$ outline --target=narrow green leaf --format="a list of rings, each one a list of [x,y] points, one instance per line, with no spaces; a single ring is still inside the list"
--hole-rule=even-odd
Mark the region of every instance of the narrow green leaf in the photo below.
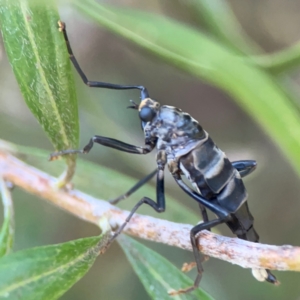
[[[235,16],[230,6],[226,0],[196,0],[192,1],[188,1],[183,3],[183,5],[187,5],[192,7],[194,13],[198,14],[204,21],[206,26],[210,31],[210,33],[219,39],[223,44],[239,53],[252,53],[257,50],[260,50],[260,48],[254,41],[250,39],[244,31],[241,25]]]
[[[81,278],[82,278],[93,264],[101,249],[106,246],[108,234],[105,233],[100,236],[81,239],[61,244],[34,248],[20,251],[4,257],[0,261],[0,299],[45,300],[57,299]]]
[[[76,7],[108,29],[133,42],[168,62],[188,72],[217,86],[232,95],[238,104],[248,112],[269,134],[286,155],[300,176],[300,118],[299,109],[292,104],[286,93],[276,82],[274,78],[248,61],[243,60],[234,53],[230,51],[205,35],[185,25],[170,19],[137,10],[120,8],[113,6],[99,4],[90,0],[81,1],[74,0]]]
[[[287,48],[277,52],[268,54],[253,56],[249,58],[260,67],[265,69],[269,71],[274,74],[279,74],[290,70],[299,67],[300,63],[300,42],[297,43]]]
[[[118,240],[128,259],[144,286],[149,295],[154,299],[160,300],[169,299],[187,299],[191,300],[193,299],[210,300],[214,299],[208,294],[200,289],[198,289],[188,294],[184,294],[175,296],[169,296],[168,292],[172,290],[177,290],[181,288],[185,288],[193,285],[193,281],[187,276],[168,261],[157,253],[131,238],[123,235],[118,238]]]
[[[59,19],[57,9],[53,1],[21,0],[0,0],[0,19],[1,27],[5,48],[11,65],[23,96],[27,105],[47,134],[56,150],[72,148],[77,148],[79,136],[78,113],[76,94],[71,68],[65,44],[62,33],[59,32],[57,23]],[[69,167],[68,172],[68,177],[72,177],[72,172],[74,168],[74,157],[70,156],[67,158]]]
[[[210,33],[217,37],[223,44],[234,50],[238,53],[241,52],[249,55],[255,51],[259,50],[259,52],[264,51],[246,34],[227,1],[221,0],[197,0],[195,1],[189,1],[183,4],[188,5],[204,20],[207,27],[210,31]],[[288,71],[300,65],[300,42],[297,42],[296,44],[277,52],[258,55],[251,57],[252,61],[262,68],[274,74],[279,74]]]
[[[10,191],[6,184],[6,182],[2,179],[4,178],[0,178],[0,190],[2,198],[2,202],[4,207],[4,219],[2,227],[0,233],[0,257],[1,257],[8,254],[12,249],[14,240],[14,223],[13,204]]]

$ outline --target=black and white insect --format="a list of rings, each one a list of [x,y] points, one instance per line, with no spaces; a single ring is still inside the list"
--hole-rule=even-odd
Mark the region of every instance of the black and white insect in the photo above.
[[[223,152],[216,145],[205,130],[187,113],[176,107],[164,105],[150,98],[147,89],[142,86],[136,86],[118,85],[109,83],[89,81],[81,69],[73,53],[69,43],[64,23],[59,22],[60,29],[64,35],[71,61],[85,84],[91,87],[114,89],[118,90],[131,89],[138,89],[141,93],[141,101],[138,105],[132,101],[129,107],[138,111],[145,137],[145,144],[141,147],[132,145],[110,138],[96,135],[92,137],[87,145],[81,150],[66,150],[51,154],[51,159],[62,155],[78,153],[88,153],[95,143],[129,153],[136,154],[147,154],[156,148],[157,152],[156,161],[157,169],[141,180],[127,193],[111,201],[114,204],[127,197],[156,175],[156,201],[144,196],[134,207],[128,217],[125,224],[119,228],[114,237],[120,233],[137,209],[143,204],[147,204],[159,213],[165,211],[164,176],[164,170],[166,165],[179,187],[192,198],[198,202],[204,221],[193,227],[190,233],[190,237],[198,273],[193,286],[175,291],[172,295],[189,292],[198,287],[203,273],[202,262],[196,242],[196,237],[199,232],[205,229],[209,229],[224,222],[238,238],[258,243],[259,237],[253,226],[253,217],[249,210],[247,200],[248,195],[241,178],[251,173],[256,167],[256,162],[252,160],[230,162]],[[262,269],[253,269],[252,272],[255,278],[260,281],[267,281],[273,284],[278,284],[277,278],[268,270]],[[192,184],[193,190],[181,179],[184,174]],[[208,209],[216,215],[215,219],[209,220],[206,209]]]

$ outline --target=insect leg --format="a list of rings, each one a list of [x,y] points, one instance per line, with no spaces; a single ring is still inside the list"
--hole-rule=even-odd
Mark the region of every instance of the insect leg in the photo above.
[[[146,88],[142,86],[128,85],[120,85],[102,82],[88,80],[86,76],[82,70],[73,53],[68,37],[66,30],[66,24],[61,21],[58,22],[59,28],[59,30],[62,31],[66,44],[69,55],[69,57],[76,70],[85,84],[90,87],[103,88],[119,90],[136,89],[140,90],[141,92],[141,98],[144,99],[150,97]]]
[[[141,180],[136,184],[129,190],[125,193],[114,199],[108,201],[112,204],[116,204],[120,201],[127,198],[137,190],[151,179],[157,172],[156,168],[155,170]]]
[[[209,230],[213,227],[217,225],[225,222],[231,219],[231,215],[227,211],[211,200],[209,201],[193,190],[186,185],[181,179],[181,175],[177,173],[178,174],[172,174],[176,182],[183,190],[185,192],[195,200],[200,203],[205,210],[206,213],[206,208],[210,209],[214,213],[218,216],[218,219],[213,220],[202,223],[195,226],[191,231],[191,242],[196,263],[197,267],[198,273],[193,286],[186,289],[182,289],[176,292],[170,294],[175,295],[179,293],[185,293],[193,290],[198,287],[200,282],[203,270],[201,262],[202,262],[199,251],[196,245],[196,240],[195,235],[200,231],[205,229]]]
[[[90,140],[88,144],[81,150],[71,150],[73,149],[65,150],[61,151],[50,154],[50,158],[49,159],[50,161],[55,159],[60,156],[79,153],[89,153],[89,152],[92,148],[95,142],[96,143],[97,143],[107,147],[113,148],[117,150],[135,154],[147,154],[152,151],[155,145],[154,143],[149,143],[142,147],[131,145],[111,138],[100,136],[94,135]]]
[[[206,208],[201,204],[199,202],[199,206],[202,216],[202,218],[204,222],[208,222],[209,220]]]
[[[241,176],[242,177],[244,177],[248,175],[253,172],[256,168],[257,166],[257,162],[254,160],[240,160],[242,161],[237,161],[231,162],[232,166],[237,169]]]
[[[182,190],[195,200],[204,206],[204,207],[209,209],[221,219],[227,220],[230,216],[227,211],[228,210],[223,209],[220,205],[216,204],[213,200],[209,200],[209,201],[186,185],[183,181],[180,174],[173,174],[173,177],[178,185],[180,186]]]
[[[193,291],[194,289],[198,288],[199,285],[202,277],[203,269],[200,256],[198,247],[197,246],[197,239],[196,235],[203,230],[208,229],[208,230],[215,226],[220,224],[224,222],[224,220],[220,219],[215,219],[208,222],[202,223],[197,225],[191,229],[190,233],[190,237],[194,255],[197,267],[197,269],[198,273],[194,282],[193,286],[187,287],[189,288],[180,289],[177,291],[173,291],[168,294],[172,295],[172,296]]]
[[[206,209],[205,206],[200,203],[198,203],[201,213],[203,222],[209,222],[208,214]],[[203,255],[202,261],[207,261],[209,258],[209,256],[205,255]],[[211,230],[209,229],[208,229],[209,231]],[[185,270],[185,268],[182,269]],[[197,262],[196,263],[197,265]]]
[[[160,213],[165,211],[165,205],[164,184],[164,171],[160,169],[157,172],[157,177],[156,202],[153,200],[147,197],[143,197],[133,208],[123,224],[121,225],[112,237],[110,241],[110,244],[119,235],[130,220],[131,219],[133,215],[142,204],[147,204],[153,208],[156,212]]]
[[[203,222],[209,222],[208,214],[206,209],[205,206],[200,203],[198,203],[201,213]],[[201,262],[203,261],[207,261],[209,258],[209,256],[205,255],[203,255],[203,257],[201,261]],[[210,231],[210,228],[206,229]],[[185,270],[185,268],[182,268],[182,270]],[[195,264],[193,263],[192,263],[191,266]],[[196,264],[197,266],[197,261]]]

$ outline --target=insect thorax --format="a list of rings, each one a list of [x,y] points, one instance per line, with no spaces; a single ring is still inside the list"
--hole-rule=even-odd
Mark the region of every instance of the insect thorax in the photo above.
[[[190,116],[190,115],[175,107],[165,105],[160,107],[155,118],[145,126],[144,131],[146,139],[157,138],[157,149],[166,151],[167,156],[178,157],[189,152],[198,144],[205,141],[208,137],[208,135],[202,128],[197,121]]]

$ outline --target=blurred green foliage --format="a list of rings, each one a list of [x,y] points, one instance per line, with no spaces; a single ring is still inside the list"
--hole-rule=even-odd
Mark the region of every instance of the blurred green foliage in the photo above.
[[[299,244],[296,227],[300,226],[297,212],[300,208],[298,178],[285,161],[287,160],[299,175],[300,165],[299,151],[300,141],[299,103],[296,98],[297,91],[297,74],[289,72],[300,61],[298,46],[270,55],[258,51],[267,46],[254,42],[242,31],[238,19],[243,20],[242,13],[236,16],[226,2],[190,1],[155,1],[145,4],[133,1],[130,9],[127,1],[117,2],[118,6],[99,4],[89,0],[84,1],[74,0],[73,5],[79,13],[83,13],[122,38],[113,37],[104,31],[80,21],[81,16],[70,10],[70,4],[60,5],[62,19],[67,22],[74,51],[88,77],[109,82],[142,84],[147,87],[154,98],[192,113],[234,160],[245,158],[258,159],[261,171],[247,185],[250,196],[249,203],[263,242],[282,244]],[[60,103],[62,110],[67,105],[71,105],[67,112],[48,108],[36,114],[56,149],[77,146],[78,123],[74,89],[62,37],[57,28],[55,17],[38,13],[37,20],[41,25],[28,31],[34,37],[37,47],[23,57],[26,44],[23,40],[16,44],[17,38],[2,26],[5,43],[12,44],[10,62],[15,70],[20,59],[21,65],[15,73],[24,86],[25,95],[35,75],[46,69],[47,81],[33,88],[34,105]],[[135,92],[97,90],[89,91],[79,82],[82,145],[86,143],[89,137],[97,133],[135,143],[143,143],[137,116],[123,110],[128,102],[123,99],[138,98]],[[16,249],[49,243],[56,243],[98,233],[95,229],[31,197],[17,191],[14,195],[17,216]],[[130,175],[138,178],[155,167],[153,157],[139,158],[102,148],[89,155],[102,166],[81,163],[75,180],[78,187],[104,198],[111,198],[128,189],[134,181]],[[300,274],[276,273],[283,285],[278,288],[256,282],[251,276],[249,271],[221,262],[210,260],[205,266],[206,273],[200,285],[217,299],[295,299],[300,293],[299,287],[293,284]],[[110,299],[114,297],[126,299],[138,299],[147,297],[117,247],[113,245],[104,258],[100,257],[87,276],[64,295],[62,299]],[[52,150],[43,133],[33,121],[22,102],[5,58],[0,72],[2,93],[0,115],[0,137],[16,143]],[[168,192],[178,199],[185,198],[179,206],[174,200],[167,199],[168,218],[181,222],[195,223],[194,205],[170,181]],[[26,2],[10,2],[2,0],[0,11],[1,23],[28,24]],[[51,173],[60,174],[57,170],[59,163],[47,166],[45,155],[30,148],[23,148],[26,160]],[[151,245],[179,266],[186,260],[190,260],[192,256],[176,249]],[[267,135],[261,133],[249,118],[229,101],[220,90],[231,96],[247,114],[261,125]],[[10,14],[15,3],[20,3],[23,8],[23,17],[14,18]],[[154,196],[154,187],[149,186],[131,197],[136,200],[143,195]],[[52,61],[36,68],[33,52],[40,60],[46,53]],[[268,140],[269,135],[285,155],[285,159]],[[286,18],[294,27],[291,11],[286,6]],[[202,79],[221,90],[205,86],[192,76]],[[65,145],[64,135],[58,135],[68,129],[70,140]],[[133,206],[132,201],[121,206],[128,209]],[[143,208],[143,213],[154,213],[148,208]],[[249,22],[247,29],[259,22]],[[53,90],[48,95],[40,89]],[[41,101],[41,94],[46,97],[49,101]],[[109,171],[103,166],[108,166],[115,170]],[[247,1],[248,5],[261,5]],[[62,99],[69,99],[68,104],[64,103]],[[56,133],[50,133],[55,127]],[[278,8],[278,14],[283,10]]]
[[[132,239],[125,236],[120,236],[119,242],[132,266],[144,285],[151,298],[156,300],[173,299],[175,298],[185,300],[194,300],[198,299],[209,300],[214,300],[211,296],[205,292],[198,289],[192,293],[173,296],[166,294],[166,290],[169,292],[192,286],[194,282],[186,276],[181,270],[179,270],[164,258],[155,252]]]

